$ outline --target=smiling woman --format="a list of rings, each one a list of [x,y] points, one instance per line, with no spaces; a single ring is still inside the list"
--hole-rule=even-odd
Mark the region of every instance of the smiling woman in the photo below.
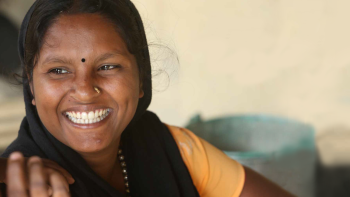
[[[202,196],[206,197],[267,196],[292,196],[277,186],[231,159],[214,147],[187,130],[162,123],[155,114],[146,111],[151,101],[151,67],[146,37],[140,16],[132,3],[128,0],[38,0],[31,8],[23,21],[19,42],[20,54],[24,70],[24,91],[26,114],[21,126],[18,137],[7,149],[0,160],[0,182],[7,183],[1,185],[4,196],[99,196],[191,197]]]
[[[61,14],[51,26],[45,36],[45,43],[41,48],[39,57],[33,70],[33,78],[30,84],[34,98],[33,103],[36,107],[41,121],[56,139],[85,156],[85,160],[89,160],[87,153],[98,152],[104,149],[114,149],[115,147],[109,145],[115,142],[118,146],[121,134],[128,125],[135,114],[139,98],[142,98],[144,94],[140,84],[138,69],[135,57],[130,52],[114,26],[102,16],[97,14],[82,13],[73,15],[65,15]],[[84,56],[89,61],[84,64],[80,61]],[[100,95],[93,87],[97,87],[103,91]],[[114,150],[108,150],[111,154]]]

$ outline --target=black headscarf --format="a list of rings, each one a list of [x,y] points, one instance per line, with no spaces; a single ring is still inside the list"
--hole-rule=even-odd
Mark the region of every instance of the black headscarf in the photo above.
[[[193,183],[190,175],[183,161],[175,141],[166,126],[152,112],[146,111],[151,101],[151,79],[143,79],[143,89],[146,95],[139,102],[136,113],[132,121],[122,134],[121,140],[123,144],[123,150],[128,170],[130,190],[133,197],[198,197],[199,195]],[[124,196],[95,173],[78,153],[69,147],[57,140],[45,127],[42,123],[39,117],[35,107],[31,104],[32,96],[28,82],[24,80],[24,98],[26,110],[26,116],[22,121],[17,139],[5,150],[2,157],[8,157],[13,151],[20,151],[27,157],[36,155],[42,158],[46,158],[54,161],[64,168],[72,175],[75,180],[74,184],[69,186],[72,196],[91,197],[120,197]],[[29,22],[32,14],[37,6],[35,2],[28,12],[22,24],[19,39],[19,51],[22,64],[24,64],[25,46],[25,41]],[[142,42],[147,43],[143,25],[141,18],[137,10],[131,1],[125,0],[135,16],[144,41]],[[149,52],[147,46],[143,52],[149,68],[146,68],[149,75],[151,75]]]

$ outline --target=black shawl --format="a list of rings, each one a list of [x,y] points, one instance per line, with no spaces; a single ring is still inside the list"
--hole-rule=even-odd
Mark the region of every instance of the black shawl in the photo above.
[[[131,196],[136,197],[194,197],[199,196],[181,156],[175,141],[166,126],[152,112],[146,111],[151,101],[151,79],[144,79],[143,84],[145,95],[140,101],[135,115],[132,121],[122,134],[123,151],[127,163]],[[67,170],[75,178],[75,183],[69,187],[73,196],[92,197],[120,197],[124,196],[101,178],[91,169],[79,154],[69,147],[57,140],[45,127],[40,120],[35,107],[31,103],[32,95],[27,81],[24,81],[24,98],[26,110],[26,115],[21,124],[17,139],[6,149],[2,156],[7,158],[13,151],[20,151],[27,157],[36,155],[42,158],[46,158],[54,161]],[[35,2],[28,12],[22,24],[19,39],[19,52],[22,63],[23,65],[25,52],[25,41],[28,25],[32,14],[35,9],[36,4]],[[134,5],[128,0],[126,0],[138,21],[138,25],[143,37],[143,42],[147,42],[141,18]],[[144,50],[144,55],[147,62],[149,75],[151,75],[149,52],[147,46]]]

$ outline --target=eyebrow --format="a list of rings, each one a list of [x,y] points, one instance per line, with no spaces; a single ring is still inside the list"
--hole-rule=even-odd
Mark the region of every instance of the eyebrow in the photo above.
[[[42,64],[53,63],[69,64],[72,64],[72,62],[64,57],[56,56],[48,56],[43,62]]]
[[[71,60],[61,56],[48,56],[43,62],[42,64],[54,63],[69,64],[73,64]],[[97,63],[113,57],[116,56],[124,56],[123,53],[122,53],[118,51],[113,51],[115,52],[106,53],[99,56],[94,60],[94,64],[98,64]]]
[[[118,51],[113,51],[115,52],[107,53],[103,54],[99,56],[95,59],[94,64],[98,64],[96,63],[106,60],[115,56],[124,56],[123,54]]]

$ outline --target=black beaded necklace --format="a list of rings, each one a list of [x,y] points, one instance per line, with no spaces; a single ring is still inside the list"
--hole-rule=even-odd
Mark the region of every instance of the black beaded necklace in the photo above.
[[[127,197],[131,197],[130,193],[129,184],[127,169],[127,168],[124,155],[123,154],[122,148],[120,147],[119,146],[118,155],[118,159],[122,168],[122,172],[124,176],[125,189],[127,194]]]

